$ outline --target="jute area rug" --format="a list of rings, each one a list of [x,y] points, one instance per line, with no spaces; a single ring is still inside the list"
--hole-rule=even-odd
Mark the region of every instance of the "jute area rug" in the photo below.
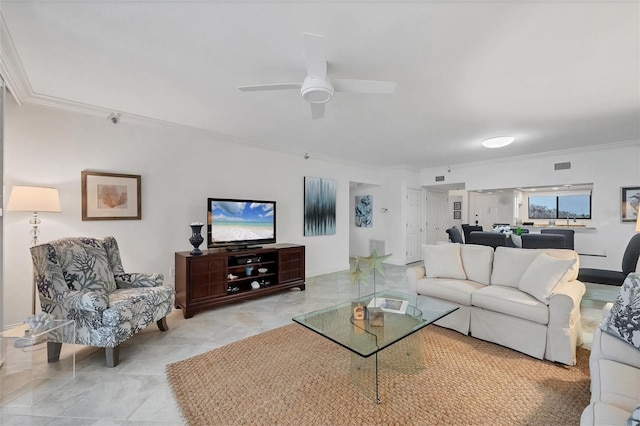
[[[191,425],[232,425],[236,424],[289,425],[352,425],[357,424],[412,425],[578,425],[582,410],[589,404],[588,350],[578,348],[578,366],[572,367],[535,359],[512,350],[435,326],[430,326],[416,333],[415,345],[422,345],[424,364],[419,368],[391,368],[397,355],[384,357],[385,350],[381,352],[381,363],[386,365],[380,374],[381,404],[376,404],[355,385],[350,369],[355,358],[349,351],[297,324],[292,324],[260,334],[167,366],[168,379],[185,421]]]

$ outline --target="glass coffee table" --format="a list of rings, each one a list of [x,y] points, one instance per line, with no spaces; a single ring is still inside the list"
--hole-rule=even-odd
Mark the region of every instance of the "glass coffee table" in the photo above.
[[[424,297],[420,298],[420,309],[415,305],[416,297],[393,291],[383,291],[319,310],[294,317],[293,321],[302,325],[352,352],[356,357],[352,357],[351,374],[352,381],[366,392],[372,389],[375,393],[373,397],[376,403],[380,403],[379,386],[379,373],[380,367],[378,355],[382,350],[402,341],[407,346],[402,348],[402,356],[410,356],[421,367],[423,366],[421,349],[419,343],[406,338],[459,308],[455,305]],[[386,364],[392,368],[396,360],[391,356]],[[361,319],[363,311],[367,311],[368,315]],[[370,363],[362,361],[370,358],[374,360]],[[361,308],[368,305],[366,310]]]

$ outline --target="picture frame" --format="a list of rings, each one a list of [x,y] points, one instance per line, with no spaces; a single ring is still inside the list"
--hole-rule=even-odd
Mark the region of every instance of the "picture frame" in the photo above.
[[[380,308],[384,312],[394,313],[399,314],[405,314],[408,307],[408,301],[406,300],[389,298],[381,297],[374,297],[367,306],[367,308]]]
[[[453,210],[461,210],[461,208],[462,202],[458,201],[454,202],[453,203]]]
[[[621,222],[631,222],[635,223],[638,217],[640,205],[640,187],[621,187]]]
[[[455,211],[453,211],[453,219],[456,220],[460,220],[461,218],[461,211],[457,210]]]
[[[81,171],[82,221],[101,220],[141,220],[141,176],[137,175],[87,171]]]

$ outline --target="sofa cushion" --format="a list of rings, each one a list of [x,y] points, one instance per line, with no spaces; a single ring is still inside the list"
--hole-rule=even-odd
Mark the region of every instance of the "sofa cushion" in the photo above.
[[[600,327],[604,331],[623,340],[640,349],[640,274],[634,273],[630,273],[626,278],[621,287],[607,318],[602,323]]]
[[[541,249],[546,253],[551,256],[558,258],[565,259],[575,259],[575,263],[570,267],[564,279],[568,281],[572,281],[577,279],[578,274],[580,267],[579,261],[579,257],[576,251],[567,249]]]
[[[562,259],[551,256],[545,253],[542,253],[537,256],[524,273],[519,282],[519,289],[548,305],[551,294],[553,289],[565,276],[570,267],[576,262],[575,259]]]
[[[494,252],[493,248],[489,246],[485,246],[469,244],[463,244],[460,248],[462,262],[464,270],[468,280],[475,281],[485,285],[489,285],[491,276],[493,262]]]
[[[496,285],[492,285],[483,287],[475,291],[472,295],[472,305],[476,307],[485,309],[528,320],[544,325],[548,324],[549,312],[548,306],[529,295],[513,287]]]
[[[431,278],[439,278],[466,279],[467,277],[464,270],[460,254],[460,244],[456,243],[450,244],[428,245],[422,245],[425,265],[426,277]]]
[[[418,281],[416,286],[418,294],[445,300],[467,306],[471,306],[471,294],[476,290],[485,286],[474,281],[462,280],[457,280],[445,278],[425,278]]]
[[[491,278],[491,284],[494,284],[519,288],[519,283],[522,276],[533,261],[542,251],[534,249],[527,249],[504,247],[497,247],[494,256],[493,268]]]

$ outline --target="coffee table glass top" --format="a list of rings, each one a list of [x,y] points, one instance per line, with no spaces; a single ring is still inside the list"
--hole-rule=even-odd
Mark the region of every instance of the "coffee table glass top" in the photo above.
[[[458,309],[455,305],[428,298],[421,298],[421,310],[414,306],[410,301],[416,297],[393,291],[383,291],[340,304],[294,317],[294,321],[314,331],[363,357],[368,357]],[[384,326],[371,326],[369,320],[353,320],[353,305],[358,304],[368,305],[374,297],[378,299],[392,299],[402,301],[406,301],[404,313],[396,313],[384,310]]]

